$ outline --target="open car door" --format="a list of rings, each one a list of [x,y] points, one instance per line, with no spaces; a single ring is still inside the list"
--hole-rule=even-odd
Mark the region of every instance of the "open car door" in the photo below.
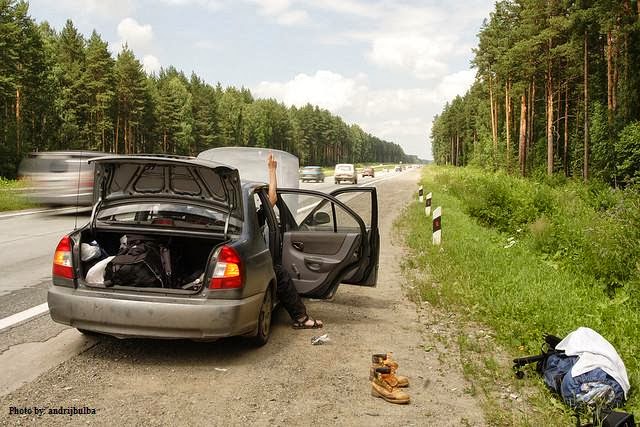
[[[282,233],[282,265],[290,274],[299,293],[305,296],[317,298],[331,298],[340,283],[375,286],[377,274],[379,243],[377,224],[377,198],[375,188],[347,188],[330,195],[314,191],[293,189],[279,189],[277,207]],[[364,220],[350,205],[356,200],[364,205],[357,210],[371,213]]]

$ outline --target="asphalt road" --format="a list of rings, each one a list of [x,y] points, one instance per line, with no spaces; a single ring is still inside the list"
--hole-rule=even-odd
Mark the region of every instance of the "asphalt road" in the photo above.
[[[83,226],[88,220],[90,214],[86,211],[77,213],[73,209],[62,212],[58,210],[0,214],[0,290],[0,321],[46,302],[46,289],[49,284],[52,256],[59,239],[76,226]],[[44,310],[41,315],[30,318],[14,326],[0,331],[0,379],[0,396],[14,391],[67,360],[99,343],[96,339],[83,336],[73,329],[52,322]],[[375,178],[360,178],[358,186],[378,186],[387,181],[386,188],[392,188],[388,183],[402,177],[403,186],[417,182],[418,171],[409,170],[401,173],[391,172],[378,174]],[[301,183],[300,187],[329,193],[335,189],[346,187],[346,185],[335,185],[329,176],[324,183]],[[379,200],[380,205],[384,207],[384,200]],[[407,174],[411,175],[411,180],[405,179]]]

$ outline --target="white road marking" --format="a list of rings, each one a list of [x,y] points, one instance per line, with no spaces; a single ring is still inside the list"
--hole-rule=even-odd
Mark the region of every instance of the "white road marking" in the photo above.
[[[28,309],[10,316],[0,319],[0,331],[7,329],[27,321],[35,317],[43,314],[49,311],[48,305],[45,301],[45,303],[39,305]]]

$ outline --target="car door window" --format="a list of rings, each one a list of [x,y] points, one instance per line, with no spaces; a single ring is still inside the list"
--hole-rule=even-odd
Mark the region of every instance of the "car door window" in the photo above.
[[[347,212],[343,207],[320,197],[305,197],[304,205],[299,204],[301,207],[294,216],[298,230],[309,230],[331,232],[359,232],[359,224],[351,213]]]
[[[368,192],[345,192],[334,194],[334,197],[342,202],[351,208],[363,221],[367,230],[371,229],[373,218],[372,205],[372,193]]]

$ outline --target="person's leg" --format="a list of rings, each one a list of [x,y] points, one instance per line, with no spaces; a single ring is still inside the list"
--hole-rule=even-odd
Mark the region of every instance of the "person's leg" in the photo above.
[[[279,265],[275,265],[274,270],[276,274],[277,286],[277,292],[278,298],[294,322],[302,327],[320,327],[322,322],[312,319],[307,315],[306,308],[294,285],[289,273]]]

